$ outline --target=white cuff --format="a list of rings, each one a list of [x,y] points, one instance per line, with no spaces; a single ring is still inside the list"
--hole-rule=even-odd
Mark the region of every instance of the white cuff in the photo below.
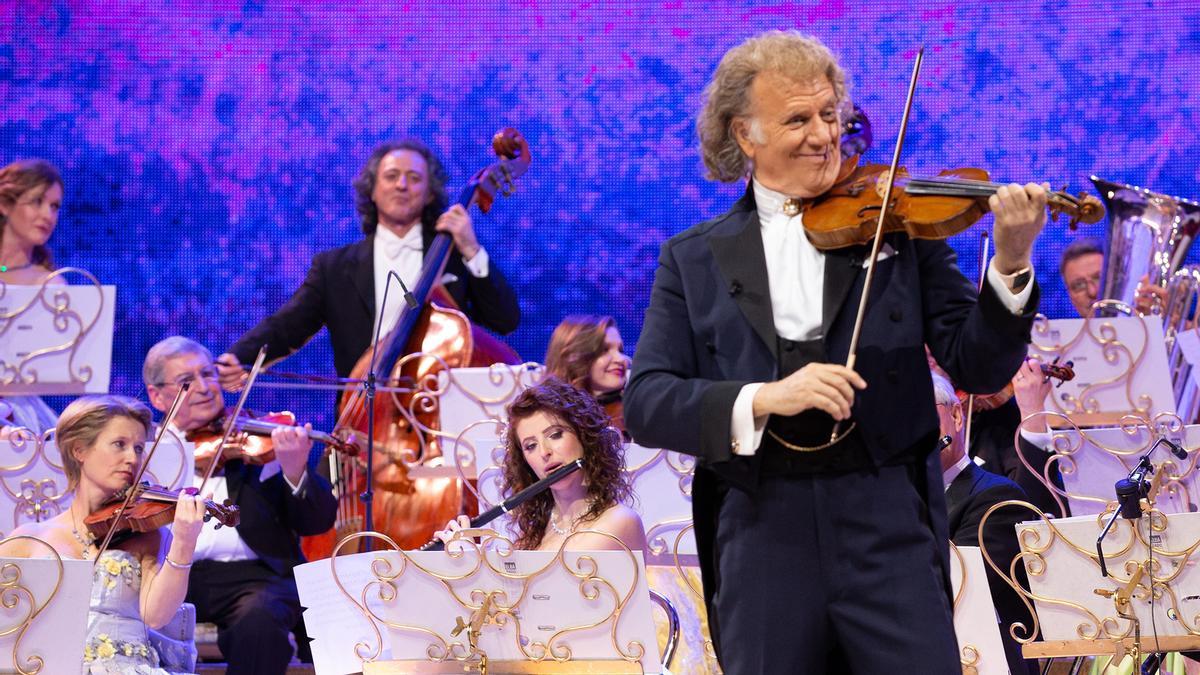
[[[1012,314],[1017,315],[1021,314],[1032,293],[1034,278],[1034,271],[1032,267],[1029,268],[1029,278],[1023,289],[1015,294],[1005,282],[1004,275],[998,272],[993,260],[989,264],[986,276],[987,282],[993,287],[1002,303]]]
[[[1020,431],[1020,437],[1030,444],[1046,452],[1052,452],[1052,434],[1049,432],[1034,432],[1022,428]]]
[[[743,386],[734,403],[731,415],[731,445],[733,453],[737,455],[748,456],[754,455],[761,442],[766,423],[769,416],[753,417],[753,400],[758,390],[762,387],[764,383],[751,383]]]
[[[488,276],[489,262],[488,254],[481,245],[474,257],[469,260],[464,259],[464,263],[470,273],[477,278],[484,278]]]
[[[289,480],[285,472],[281,472],[285,483],[291,488],[293,496],[297,496],[299,492],[304,485],[307,477],[307,467],[298,482],[294,484]]]

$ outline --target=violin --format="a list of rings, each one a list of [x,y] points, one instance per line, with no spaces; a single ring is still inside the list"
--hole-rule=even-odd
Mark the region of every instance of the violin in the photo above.
[[[883,225],[883,232],[905,232],[913,239],[944,239],[962,232],[980,219],[988,210],[988,198],[1003,185],[988,181],[989,175],[985,170],[976,168],[949,169],[932,178],[911,178],[905,168],[898,168],[895,180],[896,188]],[[802,203],[803,225],[810,242],[819,250],[833,250],[853,246],[870,244],[874,237],[888,181],[889,166],[879,164],[859,164],[859,156],[844,161],[837,181],[826,193]],[[1104,206],[1096,197],[1083,193],[1075,197],[1064,191],[1055,191],[1048,195],[1051,220],[1067,213],[1071,230],[1080,222],[1091,224],[1101,221],[1105,214]]]
[[[612,425],[622,436],[625,441],[630,441],[631,438],[626,428],[623,411],[623,389],[606,393],[596,397],[598,402],[611,419]]]
[[[244,411],[239,415],[234,430],[246,436],[239,442],[230,442],[225,445],[217,464],[220,469],[229,460],[238,459],[248,464],[261,465],[275,460],[275,453],[270,434],[277,428],[298,426],[295,415],[288,411],[277,412],[254,416]],[[205,425],[189,431],[185,439],[196,444],[195,464],[198,471],[206,471],[219,442],[223,436],[229,410]],[[313,430],[308,435],[313,441],[323,443],[338,452],[355,457],[360,450],[352,437],[344,439],[330,433]]]
[[[1003,389],[996,393],[985,395],[974,395],[974,412],[980,412],[993,410],[1002,406],[1010,400],[1015,393],[1011,380]],[[1056,362],[1039,364],[1045,381],[1052,379],[1058,380],[1056,387],[1074,379],[1075,375],[1072,360],[1061,364]],[[959,389],[956,393],[963,403],[969,395]]]
[[[143,483],[133,488],[136,494],[128,507],[121,511],[127,495],[127,491],[120,492],[84,519],[85,528],[98,540],[104,539],[113,530],[113,540],[126,538],[134,534],[152,531],[171,524],[174,519],[180,491]],[[239,507],[228,502],[219,504],[211,500],[205,500],[205,521],[216,518],[220,526],[236,527],[240,521]]]

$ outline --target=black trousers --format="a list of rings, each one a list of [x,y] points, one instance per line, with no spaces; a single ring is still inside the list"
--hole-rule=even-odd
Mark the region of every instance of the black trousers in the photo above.
[[[961,675],[946,578],[938,547],[948,547],[946,536],[934,536],[924,491],[917,484],[926,481],[939,490],[941,477],[935,463],[922,461],[909,466],[889,466],[835,474],[819,474],[764,478],[756,494],[730,488],[722,502],[717,529],[717,586],[714,603],[720,626],[719,654],[727,674],[851,672],[869,674],[898,672]]]
[[[218,645],[229,665],[226,672],[232,675],[285,673],[293,652],[288,633],[300,623],[301,609],[294,579],[281,577],[260,561],[217,562],[203,560],[195,562],[190,574],[186,601],[195,605],[198,621],[215,623],[218,628]]]

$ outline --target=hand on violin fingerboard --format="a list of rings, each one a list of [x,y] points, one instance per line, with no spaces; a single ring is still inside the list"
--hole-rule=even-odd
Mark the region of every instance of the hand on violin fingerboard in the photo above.
[[[204,499],[198,495],[192,494],[193,490],[189,489],[179,495],[171,529],[173,541],[171,549],[180,548],[171,552],[178,554],[171,559],[180,564],[185,564],[191,561],[199,534],[204,524],[203,519],[206,512]]]
[[[996,250],[993,262],[1001,274],[1012,274],[1029,267],[1033,245],[1045,224],[1047,217],[1047,202],[1048,186],[1029,183],[1024,186],[1013,184],[1001,186],[988,200],[989,207],[994,215],[994,237]]]
[[[298,484],[305,472],[312,443],[309,434],[312,430],[311,422],[301,427],[280,427],[272,431],[271,438],[276,457],[285,476],[294,485]]]
[[[230,392],[240,391],[248,378],[248,374],[236,355],[229,353],[222,353],[215,361],[218,373],[219,382],[222,388]]]

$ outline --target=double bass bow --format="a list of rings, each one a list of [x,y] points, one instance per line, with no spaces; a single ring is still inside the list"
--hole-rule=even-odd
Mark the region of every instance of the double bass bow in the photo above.
[[[366,435],[369,426],[375,440],[365,468],[356,460],[342,461],[333,480],[339,494],[338,533],[361,527],[372,513],[373,529],[392,537],[401,547],[414,548],[426,542],[435,530],[464,510],[466,491],[458,478],[409,476],[410,467],[435,461],[441,453],[436,441],[426,437],[437,427],[436,405],[418,391],[375,397],[360,388],[341,397],[337,428],[352,428]],[[440,283],[453,247],[451,236],[439,231],[426,249],[421,274],[411,288],[412,302],[402,308],[394,326],[360,358],[349,376],[365,381],[370,373],[380,382],[408,381],[421,385],[447,367],[489,366],[495,363],[520,364],[520,358],[510,347],[469,321]],[[528,143],[515,129],[504,129],[494,135],[492,146],[499,160],[476,173],[460,193],[456,203],[468,209],[472,204],[487,213],[498,195],[512,195],[515,180],[527,170],[531,160]],[[334,539],[326,535],[305,540],[305,553],[311,559],[332,554]],[[365,508],[357,497],[361,490],[369,503]],[[358,472],[364,469],[370,474],[371,482]]]

